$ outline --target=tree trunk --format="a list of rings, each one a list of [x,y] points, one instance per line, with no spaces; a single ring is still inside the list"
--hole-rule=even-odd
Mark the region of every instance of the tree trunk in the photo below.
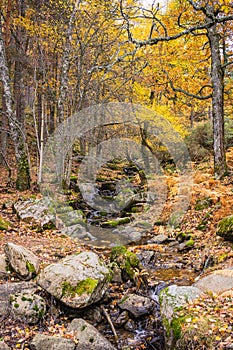
[[[25,190],[30,188],[30,171],[27,153],[26,151],[25,138],[23,133],[19,122],[16,117],[16,113],[13,112],[12,103],[12,95],[10,85],[9,69],[8,68],[2,30],[2,18],[0,18],[0,77],[2,81],[4,94],[5,98],[6,108],[6,113],[9,123],[11,136],[14,143],[15,151],[15,155],[17,163],[17,178],[16,185],[19,190]]]
[[[213,94],[212,99],[212,108],[213,128],[214,150],[214,166],[215,176],[219,178],[223,177],[227,172],[226,160],[225,156],[224,135],[224,72],[221,63],[221,57],[219,48],[220,44],[219,42],[220,38],[216,25],[214,25],[207,29],[207,33],[210,45],[211,53],[211,74]]]

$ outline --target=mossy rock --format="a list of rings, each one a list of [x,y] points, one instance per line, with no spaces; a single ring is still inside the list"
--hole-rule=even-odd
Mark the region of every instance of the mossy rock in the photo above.
[[[130,222],[130,217],[126,217],[122,218],[118,218],[114,220],[109,220],[102,223],[101,226],[106,227],[116,227],[116,226],[125,224]]]
[[[110,262],[114,262],[118,265],[122,272],[122,276],[124,280],[129,278],[130,280],[135,282],[135,278],[137,273],[141,268],[140,261],[136,254],[130,251],[124,246],[117,246],[112,248],[110,258]]]
[[[6,220],[4,220],[1,216],[0,218],[0,230],[7,230],[10,225],[10,222]]]
[[[218,235],[226,240],[232,241],[233,243],[233,215],[223,218],[218,224],[217,227],[217,235]]]

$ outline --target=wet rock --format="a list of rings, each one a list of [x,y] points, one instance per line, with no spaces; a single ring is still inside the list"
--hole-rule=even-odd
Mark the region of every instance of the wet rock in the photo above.
[[[29,293],[18,293],[10,296],[10,309],[12,315],[15,320],[22,321],[22,320],[30,324],[35,324],[39,322],[39,321],[44,315],[46,311],[46,304],[44,299],[38,295]]]
[[[127,331],[131,332],[135,332],[136,326],[135,322],[131,319],[129,319],[124,326],[124,329]]]
[[[80,318],[73,320],[68,328],[68,331],[73,333],[78,342],[77,347],[76,345],[76,350],[116,350],[116,349],[105,337],[101,335],[97,329],[84,320]]]
[[[169,238],[167,235],[161,234],[159,235],[157,235],[151,238],[148,242],[149,243],[157,244],[161,244],[167,242]]]
[[[73,340],[64,338],[62,337],[55,337],[42,334],[37,334],[33,339],[30,344],[30,349],[33,350],[43,350],[47,349],[52,350],[74,350],[76,349],[76,345]]]
[[[48,199],[44,198],[46,199],[34,200],[30,199],[30,200],[23,201],[19,201],[13,205],[13,209],[17,214],[20,219],[30,223],[34,226],[35,226],[41,229],[46,229],[55,228],[55,223],[56,219],[55,212],[52,207],[51,203]]]
[[[3,341],[0,341],[0,350],[11,350],[9,346]]]
[[[9,305],[10,295],[13,294],[22,292],[26,292],[31,293],[35,292],[38,288],[36,284],[32,282],[20,282],[18,283],[9,283],[0,285],[0,316],[4,316],[8,314],[9,310]]]
[[[224,292],[233,288],[233,269],[226,269],[222,270],[217,270],[212,273],[209,275],[202,278],[193,285],[198,288],[204,292],[210,292],[218,294],[220,294]]]
[[[233,215],[231,215],[229,216],[224,218],[219,222],[217,226],[217,230],[216,234],[223,238],[223,239],[228,240],[233,242]]]
[[[6,256],[7,261],[10,267],[16,272],[18,276],[22,279],[28,280],[33,278],[39,271],[39,259],[37,256],[27,249],[19,245],[17,245],[13,243],[7,243],[4,248]]]
[[[129,316],[127,311],[123,311],[116,319],[114,322],[115,327],[119,328],[123,326],[129,319]]]
[[[111,276],[110,271],[99,258],[98,255],[92,252],[82,252],[81,254],[68,256],[57,263],[52,264],[46,267],[37,277],[37,283],[52,295],[66,305],[73,308],[84,308],[102,299],[108,287],[108,282]]]
[[[86,227],[80,224],[76,224],[68,227],[65,227],[61,230],[61,234],[63,234],[73,238],[77,238],[81,240],[92,241],[96,240],[97,238],[92,235],[91,233],[87,232]]]
[[[128,294],[121,299],[118,304],[121,309],[126,310],[132,315],[136,318],[149,314],[153,309],[155,305],[154,301],[149,298],[141,296],[134,294]]]
[[[139,253],[137,255],[140,260],[141,263],[146,266],[147,265],[151,262],[155,254],[155,252],[153,251],[145,250],[147,251],[142,251]]]
[[[174,349],[176,343],[180,336],[180,330],[179,319],[177,316],[177,311],[181,309],[183,305],[187,303],[192,301],[200,296],[201,292],[198,288],[190,286],[182,286],[172,285],[162,290],[159,296],[161,315],[163,324],[165,329],[166,349]]]

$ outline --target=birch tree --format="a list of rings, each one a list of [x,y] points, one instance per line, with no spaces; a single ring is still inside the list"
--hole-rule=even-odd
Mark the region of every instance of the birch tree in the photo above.
[[[13,109],[12,96],[9,72],[6,55],[5,44],[3,36],[2,16],[1,14],[0,21],[0,78],[2,82],[3,90],[5,101],[5,112],[8,119],[9,124],[10,128],[10,134],[14,144],[16,163],[17,161],[17,178],[16,183],[17,189],[21,190],[25,190],[30,188],[30,171],[28,157],[26,149],[26,144],[25,135],[23,131],[22,125],[18,119],[17,121],[16,113]]]

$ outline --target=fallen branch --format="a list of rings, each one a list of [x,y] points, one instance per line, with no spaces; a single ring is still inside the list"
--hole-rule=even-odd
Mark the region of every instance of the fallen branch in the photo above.
[[[111,320],[111,319],[106,310],[103,305],[102,307],[101,305],[102,312],[103,310],[104,315],[106,318],[111,328],[115,338],[115,341],[118,342],[118,336],[116,332],[115,328]]]

